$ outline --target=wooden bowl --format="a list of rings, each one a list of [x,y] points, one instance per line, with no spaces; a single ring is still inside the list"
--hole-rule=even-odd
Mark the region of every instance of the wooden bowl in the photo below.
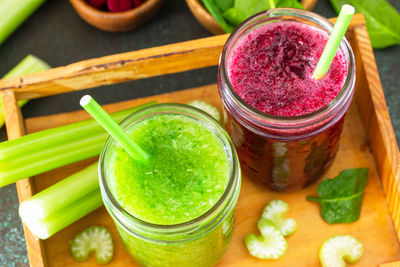
[[[202,3],[201,0],[186,0],[186,2],[188,6],[192,13],[203,27],[207,29],[210,32],[216,35],[221,34],[225,33],[224,32],[222,28],[215,20],[211,15],[206,9]]]
[[[111,32],[123,32],[131,30],[138,27],[142,25],[148,21],[158,12],[162,5],[163,0],[147,0],[139,6],[127,11],[119,12],[109,12],[100,10],[95,8],[90,5],[84,0],[70,0],[70,2],[74,8],[81,18],[91,25],[99,29]]]
[[[217,35],[219,34],[223,34],[224,32],[220,25],[219,25],[203,5],[201,0],[186,0],[186,2],[188,6],[192,13],[203,27],[207,29],[210,32]],[[317,1],[318,0],[302,0],[301,2],[306,9],[308,10],[312,10],[315,5]]]

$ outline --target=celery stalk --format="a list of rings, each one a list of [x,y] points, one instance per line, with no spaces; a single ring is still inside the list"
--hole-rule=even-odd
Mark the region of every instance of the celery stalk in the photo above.
[[[19,207],[19,214],[23,221],[30,219],[43,219],[49,216],[59,210],[82,198],[95,190],[99,190],[98,174],[97,170],[98,164],[97,162],[49,187],[21,203]]]
[[[101,196],[100,189],[97,189],[89,194],[59,210],[49,216],[44,218],[45,219],[25,218],[24,223],[35,236],[41,239],[46,239],[61,230],[83,217],[94,210],[98,208],[103,204]],[[74,192],[64,192],[68,194]]]
[[[0,143],[0,187],[7,185],[23,178],[28,177],[78,161],[95,156],[99,155],[103,145],[108,135],[98,123],[92,119],[84,121],[70,124],[42,131],[20,137],[20,138]],[[119,122],[130,114],[146,106],[156,103],[152,102],[140,106],[111,114],[114,120]]]
[[[81,158],[87,158],[97,154],[97,152],[107,136],[107,134],[100,133],[102,134],[95,134],[84,139],[85,147],[82,147],[82,140],[73,140],[62,145],[58,146],[54,146],[47,150],[37,150],[30,153],[29,157],[37,159],[37,161],[33,162],[29,165],[24,165],[26,161],[26,157],[8,158],[7,167],[8,170],[12,169],[16,169],[15,171],[19,173],[23,172],[30,169],[32,164],[36,168],[42,168],[46,169],[51,166],[42,166],[40,165],[53,164],[54,160],[51,158],[55,154],[59,154],[58,156],[59,160],[69,157],[71,153],[76,155],[76,150],[79,150],[80,155],[78,156]],[[1,167],[1,161],[0,164]]]
[[[102,205],[101,195],[98,180],[98,175],[97,168],[98,164],[97,162],[82,170],[60,181],[21,203],[19,209],[19,214],[22,220],[35,236],[45,239],[76,221]]]
[[[45,2],[45,0],[1,0],[0,3],[0,44],[26,20],[39,6]]]
[[[5,75],[4,74],[3,79],[8,78],[15,77],[27,74],[35,73],[43,71],[49,69],[50,67],[47,63],[36,57],[32,55],[27,55],[23,60],[19,62],[16,66]],[[1,98],[0,99],[0,126],[1,128],[4,123],[4,119],[3,104]],[[20,100],[22,101],[18,101],[19,108],[26,104],[27,100]],[[1,9],[1,5],[0,3],[0,7]]]
[[[49,69],[50,67],[47,63],[33,55],[29,54],[12,69],[6,74],[3,77],[3,79],[8,78],[20,76],[26,74],[35,73],[43,71]]]

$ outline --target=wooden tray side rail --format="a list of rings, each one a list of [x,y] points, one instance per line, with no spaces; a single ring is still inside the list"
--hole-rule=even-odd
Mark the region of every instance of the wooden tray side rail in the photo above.
[[[7,132],[10,139],[17,138],[24,134],[24,122],[16,100],[38,98],[62,93],[76,91],[103,85],[112,84],[132,80],[179,72],[217,65],[220,54],[228,35],[221,35],[212,37],[120,54],[82,61],[69,65],[52,69],[41,73],[0,80],[0,92],[4,104]],[[368,64],[367,68],[361,64],[357,64],[357,77],[363,77],[357,80],[355,99],[359,108],[364,126],[369,135],[370,146],[375,157],[383,188],[398,238],[400,240],[400,206],[399,178],[400,172],[399,151],[390,120],[380,82],[370,42],[366,33],[365,19],[361,14],[356,14],[350,24],[349,39],[352,44],[357,62],[363,62]],[[47,266],[43,242],[34,239],[28,229],[24,228],[27,242],[28,254],[32,266]],[[17,182],[20,202],[28,198],[35,193],[35,185],[33,179],[27,179]]]
[[[1,99],[2,99],[8,139],[10,140],[18,138],[25,134],[25,128],[22,114],[15,95],[15,92],[11,90],[4,90],[1,94]],[[44,246],[44,242],[35,238],[33,235],[25,225],[23,225],[24,232],[26,241],[29,260],[31,266],[43,267],[47,266]],[[18,197],[20,203],[36,193],[35,186],[33,178],[27,178],[16,182]]]
[[[400,192],[399,188],[400,170],[400,156],[398,146],[391,122],[381,84],[371,44],[366,29],[365,23],[353,28],[354,34],[353,47],[358,46],[354,50],[356,61],[361,62],[365,64],[357,66],[357,77],[361,77],[356,82],[365,84],[357,84],[356,87],[360,89],[356,92],[355,99],[359,108],[365,129],[369,136],[370,146],[375,157],[383,188],[399,241],[400,239]]]
[[[127,81],[152,77],[162,75],[175,73],[217,65],[220,54],[228,35],[217,36],[152,48],[97,58],[82,61],[65,66],[55,68],[36,74],[10,78],[0,81],[0,92],[6,90],[12,90],[16,93],[17,100],[27,99],[31,99],[96,87],[103,85],[113,84]]]

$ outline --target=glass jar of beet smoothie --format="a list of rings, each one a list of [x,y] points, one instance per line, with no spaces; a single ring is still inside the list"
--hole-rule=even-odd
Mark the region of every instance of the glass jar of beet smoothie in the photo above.
[[[178,104],[160,104],[145,108],[131,115],[120,124],[140,147],[149,154],[149,159],[146,163],[136,161],[110,137],[101,151],[99,164],[100,186],[103,199],[106,208],[113,219],[127,251],[140,266],[168,267],[185,266],[201,267],[216,265],[232,239],[234,215],[233,211],[240,191],[241,177],[239,162],[234,146],[225,130],[207,114],[190,106]]]
[[[343,126],[343,119],[352,99],[355,82],[355,62],[352,50],[346,39],[342,41],[327,75],[319,80],[313,79],[312,74],[325,45],[333,26],[328,20],[314,13],[297,9],[273,9],[254,16],[242,23],[229,37],[224,47],[219,64],[218,81],[219,91],[224,107],[224,126],[230,135],[238,153],[244,175],[256,181],[261,181],[274,190],[285,191],[300,189],[320,178],[331,164],[338,150],[340,136]]]

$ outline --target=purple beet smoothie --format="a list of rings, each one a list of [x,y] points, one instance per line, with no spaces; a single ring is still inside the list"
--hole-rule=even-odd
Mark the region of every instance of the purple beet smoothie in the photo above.
[[[342,51],[338,50],[327,75],[319,80],[315,80],[312,75],[329,36],[321,30],[312,26],[292,21],[285,21],[266,24],[252,31],[240,40],[231,55],[228,66],[228,72],[231,83],[236,92],[245,102],[258,110],[272,115],[290,117],[308,114],[320,109],[332,101],[338,94],[343,86],[347,76],[348,63]]]
[[[354,84],[347,84],[349,78],[353,77],[353,72],[348,73],[351,64],[349,55],[343,46],[338,50],[327,75],[319,80],[313,79],[312,75],[329,36],[327,31],[308,24],[304,18],[293,20],[282,20],[261,25],[256,18],[243,25],[228,42],[221,60],[225,63],[219,71],[219,90],[225,108],[224,125],[237,149],[244,176],[256,181],[261,181],[273,189],[280,191],[291,191],[302,188],[320,178],[331,164],[339,148],[340,135],[342,131],[345,113],[350,102]],[[257,113],[236,103],[240,99],[262,113]],[[238,95],[229,93],[231,87]],[[322,109],[328,105],[331,108]],[[261,12],[259,17],[265,16]]]

